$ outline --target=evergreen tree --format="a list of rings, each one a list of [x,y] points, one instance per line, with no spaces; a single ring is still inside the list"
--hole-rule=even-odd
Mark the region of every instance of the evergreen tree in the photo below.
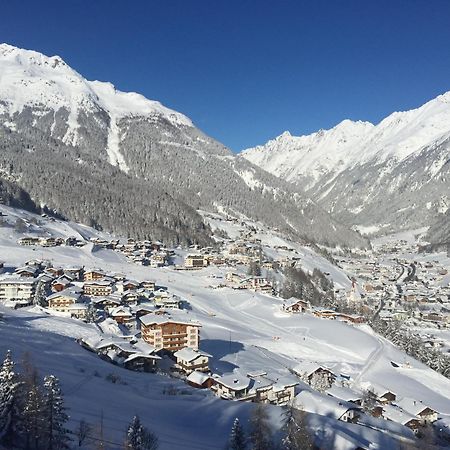
[[[57,450],[69,448],[68,447],[69,436],[67,435],[68,431],[65,427],[68,417],[65,410],[63,398],[59,384],[59,380],[54,375],[49,375],[44,378],[44,382],[43,411],[45,419],[45,434],[44,438],[47,444],[47,450]]]
[[[90,303],[87,308],[86,313],[86,322],[89,323],[94,323],[97,319],[97,310],[95,306],[91,303]]]
[[[306,450],[313,449],[313,445],[306,427],[305,413],[304,412],[289,405],[283,413],[283,425],[284,437],[282,440],[282,446],[283,450]]]
[[[17,420],[19,419],[19,415],[17,411],[18,403],[18,395],[20,386],[20,382],[18,377],[14,370],[14,363],[12,359],[11,352],[8,350],[4,361],[0,369],[0,441],[7,441],[12,437],[14,430],[18,425]]]
[[[271,440],[272,435],[268,416],[265,405],[259,403],[254,409],[250,418],[250,441],[252,450],[269,450],[273,448],[272,439]]]
[[[141,422],[139,416],[134,416],[129,426],[127,431],[126,442],[126,450],[157,450],[159,446],[157,437],[149,430],[144,427]]]
[[[42,393],[40,387],[37,383],[34,383],[29,386],[29,390],[27,391],[25,403],[23,411],[24,423],[23,427],[24,431],[25,448],[31,450],[39,450],[39,444],[43,436],[43,432],[45,424],[42,408],[43,408],[43,402]]]
[[[230,450],[246,450],[246,440],[243,428],[242,427],[238,418],[237,417],[234,421],[231,431],[229,439],[228,448]]]
[[[36,288],[34,298],[34,304],[42,307],[46,307],[48,306],[47,297],[47,290],[46,283],[41,280],[38,281]]]

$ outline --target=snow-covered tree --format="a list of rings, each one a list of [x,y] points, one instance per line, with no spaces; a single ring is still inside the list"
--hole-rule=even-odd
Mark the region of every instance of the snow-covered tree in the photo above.
[[[46,307],[48,306],[47,297],[48,292],[47,291],[47,286],[45,282],[41,280],[37,283],[37,284],[34,297],[34,304],[42,307]]]
[[[24,421],[23,425],[25,445],[25,448],[29,449],[38,450],[39,448],[39,443],[42,437],[45,424],[43,412],[43,401],[41,389],[37,383],[34,383],[28,386],[23,413],[23,417]]]
[[[283,428],[284,436],[282,440],[282,450],[308,450],[313,449],[313,444],[307,429],[305,415],[304,411],[295,408],[289,404],[283,414]]]
[[[14,370],[14,361],[13,363],[11,352],[8,350],[5,358],[0,369],[0,441],[4,441],[8,439],[17,425],[16,421],[18,417],[17,411],[18,403],[18,394],[20,386],[20,382],[18,377]]]
[[[228,450],[245,450],[247,446],[246,445],[246,440],[243,428],[242,427],[238,418],[237,417],[234,421],[231,431],[228,444]]]
[[[159,446],[157,436],[149,430],[143,426],[138,416],[134,416],[129,426],[127,431],[126,442],[126,450],[157,450]]]
[[[314,389],[320,392],[324,392],[325,391],[331,387],[331,384],[329,380],[325,377],[319,373],[313,373],[309,381],[310,386]]]
[[[52,375],[44,377],[44,382],[43,411],[45,419],[45,431],[44,438],[48,450],[58,450],[68,448],[69,437],[68,436],[68,431],[65,427],[68,417],[65,411],[64,402],[58,379]]]
[[[86,322],[89,323],[93,323],[97,320],[98,316],[96,307],[91,303],[90,303],[87,308],[86,311]]]
[[[250,418],[250,441],[252,450],[269,450],[273,448],[272,438],[272,434],[268,416],[265,405],[259,403],[254,409]]]

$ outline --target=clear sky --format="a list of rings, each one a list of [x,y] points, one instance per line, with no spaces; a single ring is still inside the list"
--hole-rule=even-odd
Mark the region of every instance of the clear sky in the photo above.
[[[450,0],[316,0],[305,1],[261,0],[127,0],[5,0],[0,3],[0,41],[52,55],[57,54],[86,78],[113,82],[118,89],[139,92],[189,116],[200,128],[236,151],[259,144],[288,130],[293,134],[302,134],[333,126],[345,118],[377,122],[393,111],[413,108],[450,89]]]

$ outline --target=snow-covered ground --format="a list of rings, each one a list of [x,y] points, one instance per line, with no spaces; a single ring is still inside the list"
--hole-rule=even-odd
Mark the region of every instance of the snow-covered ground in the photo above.
[[[280,311],[281,299],[244,290],[237,291],[229,288],[215,288],[228,269],[211,266],[200,271],[177,271],[170,267],[155,269],[135,265],[112,250],[95,250],[91,243],[79,248],[68,247],[38,248],[17,246],[16,240],[21,235],[9,227],[0,227],[0,259],[8,266],[17,266],[32,258],[51,259],[57,266],[74,264],[102,268],[111,272],[120,272],[133,279],[154,281],[190,302],[189,315],[202,323],[200,348],[212,355],[210,366],[214,373],[221,374],[237,371],[243,374],[260,369],[282,376],[289,375],[289,370],[303,360],[320,362],[339,374],[346,375],[355,389],[365,389],[370,382],[382,385],[395,392],[398,398],[409,397],[422,401],[448,419],[450,415],[450,381],[405,354],[377,335],[367,325],[353,326],[341,322],[317,318],[309,314],[290,315]],[[99,334],[98,328],[72,319],[50,316],[37,309],[13,311],[1,308],[6,320],[0,324],[0,355],[10,347],[18,359],[28,351],[42,373],[53,373],[61,379],[73,422],[82,418],[98,424],[102,410],[107,434],[111,441],[118,442],[131,416],[137,412],[146,424],[160,436],[162,449],[214,449],[223,447],[234,417],[239,416],[245,424],[252,405],[218,400],[209,392],[195,390],[178,381],[158,375],[129,372],[102,361],[75,343],[75,338]],[[308,271],[318,267],[331,274],[335,282],[345,287],[349,285],[347,275],[310,249],[285,240],[263,229],[259,235],[265,250],[275,252],[272,245],[285,245],[297,252]],[[378,448],[390,448],[391,444],[387,435],[355,425],[334,422],[336,436],[369,433],[367,439],[378,444]],[[85,227],[64,222],[43,220],[40,232],[50,231],[55,235],[73,235],[77,232],[87,237],[99,234]],[[15,215],[30,220],[30,214],[2,207],[1,211],[12,219]],[[112,384],[104,378],[111,372],[119,375],[123,383]],[[175,396],[162,393],[170,384],[181,393]],[[274,423],[279,423],[280,408],[271,407]],[[330,418],[320,417],[313,419],[324,427]],[[346,441],[335,448],[349,448]],[[236,229],[230,226],[227,231],[230,235]],[[395,369],[390,361],[401,364]]]

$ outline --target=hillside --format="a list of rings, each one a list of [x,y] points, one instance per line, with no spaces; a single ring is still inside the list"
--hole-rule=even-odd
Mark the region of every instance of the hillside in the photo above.
[[[430,225],[449,208],[450,134],[450,93],[445,93],[414,110],[393,113],[376,125],[366,122],[355,122],[345,120],[329,130],[324,130],[305,136],[292,136],[287,132],[263,145],[243,151],[242,156],[255,164],[279,177],[303,188],[310,197],[339,220],[350,226],[357,226],[362,230],[387,232]]]
[[[311,240],[334,246],[367,246],[367,240],[332,218],[298,189],[241,158],[237,157],[228,149],[196,128],[188,118],[138,94],[120,92],[108,83],[86,80],[58,57],[48,57],[39,53],[2,44],[0,48],[0,176],[27,192],[34,202],[73,220],[123,235],[155,238],[171,243],[210,242],[211,233],[196,210],[224,211],[261,221],[299,239]]]
[[[123,273],[128,279],[151,280],[189,302],[188,315],[202,324],[200,348],[211,355],[210,369],[219,376],[228,373],[243,374],[265,370],[280,378],[292,375],[290,369],[305,361],[315,362],[330,368],[343,380],[348,380],[354,389],[365,389],[369,382],[385,384],[399,396],[423,399],[443,417],[450,417],[450,381],[407,355],[364,325],[355,326],[336,320],[321,319],[311,314],[287,314],[281,310],[283,299],[260,293],[217,286],[230,269],[213,265],[198,271],[181,271],[169,266],[153,269],[133,264],[113,250],[97,249],[89,243],[80,248],[63,246],[52,248],[20,246],[15,241],[25,234],[12,226],[19,218],[29,225],[26,235],[74,236],[81,240],[112,237],[76,223],[44,218],[14,208],[0,207],[5,223],[0,228],[0,253],[8,271],[35,257],[51,261],[56,266],[80,265],[101,268],[109,273]],[[159,436],[162,449],[182,449],[223,448],[233,420],[237,415],[248,430],[247,420],[253,404],[220,400],[210,392],[195,390],[176,380],[162,375],[131,372],[103,361],[74,342],[75,338],[95,338],[100,336],[98,327],[36,307],[23,308],[15,311],[0,306],[4,319],[0,327],[1,350],[12,349],[18,360],[27,351],[42,374],[53,373],[60,378],[69,409],[71,430],[82,417],[98,427],[102,410],[106,437],[112,442],[120,442],[125,427],[133,414],[138,413],[146,424]],[[368,425],[345,423],[319,412],[310,416],[310,424],[325,448],[347,449],[356,444],[385,449],[397,449],[399,439],[408,442],[412,439],[412,432],[399,424],[367,417]],[[257,227],[257,235],[265,254],[281,257],[294,252],[307,272],[317,268],[328,273],[337,288],[348,289],[351,284],[347,273],[309,248],[288,240],[257,223],[248,223],[249,228]],[[239,235],[243,224],[228,221],[222,216],[208,214],[207,221],[212,230],[221,229],[230,236]],[[276,430],[280,425],[281,408],[273,406],[270,410],[272,427]],[[111,373],[119,377],[120,383],[112,383],[106,378]],[[175,259],[183,259],[187,250],[177,249]],[[392,365],[392,361],[402,362],[402,367]]]

